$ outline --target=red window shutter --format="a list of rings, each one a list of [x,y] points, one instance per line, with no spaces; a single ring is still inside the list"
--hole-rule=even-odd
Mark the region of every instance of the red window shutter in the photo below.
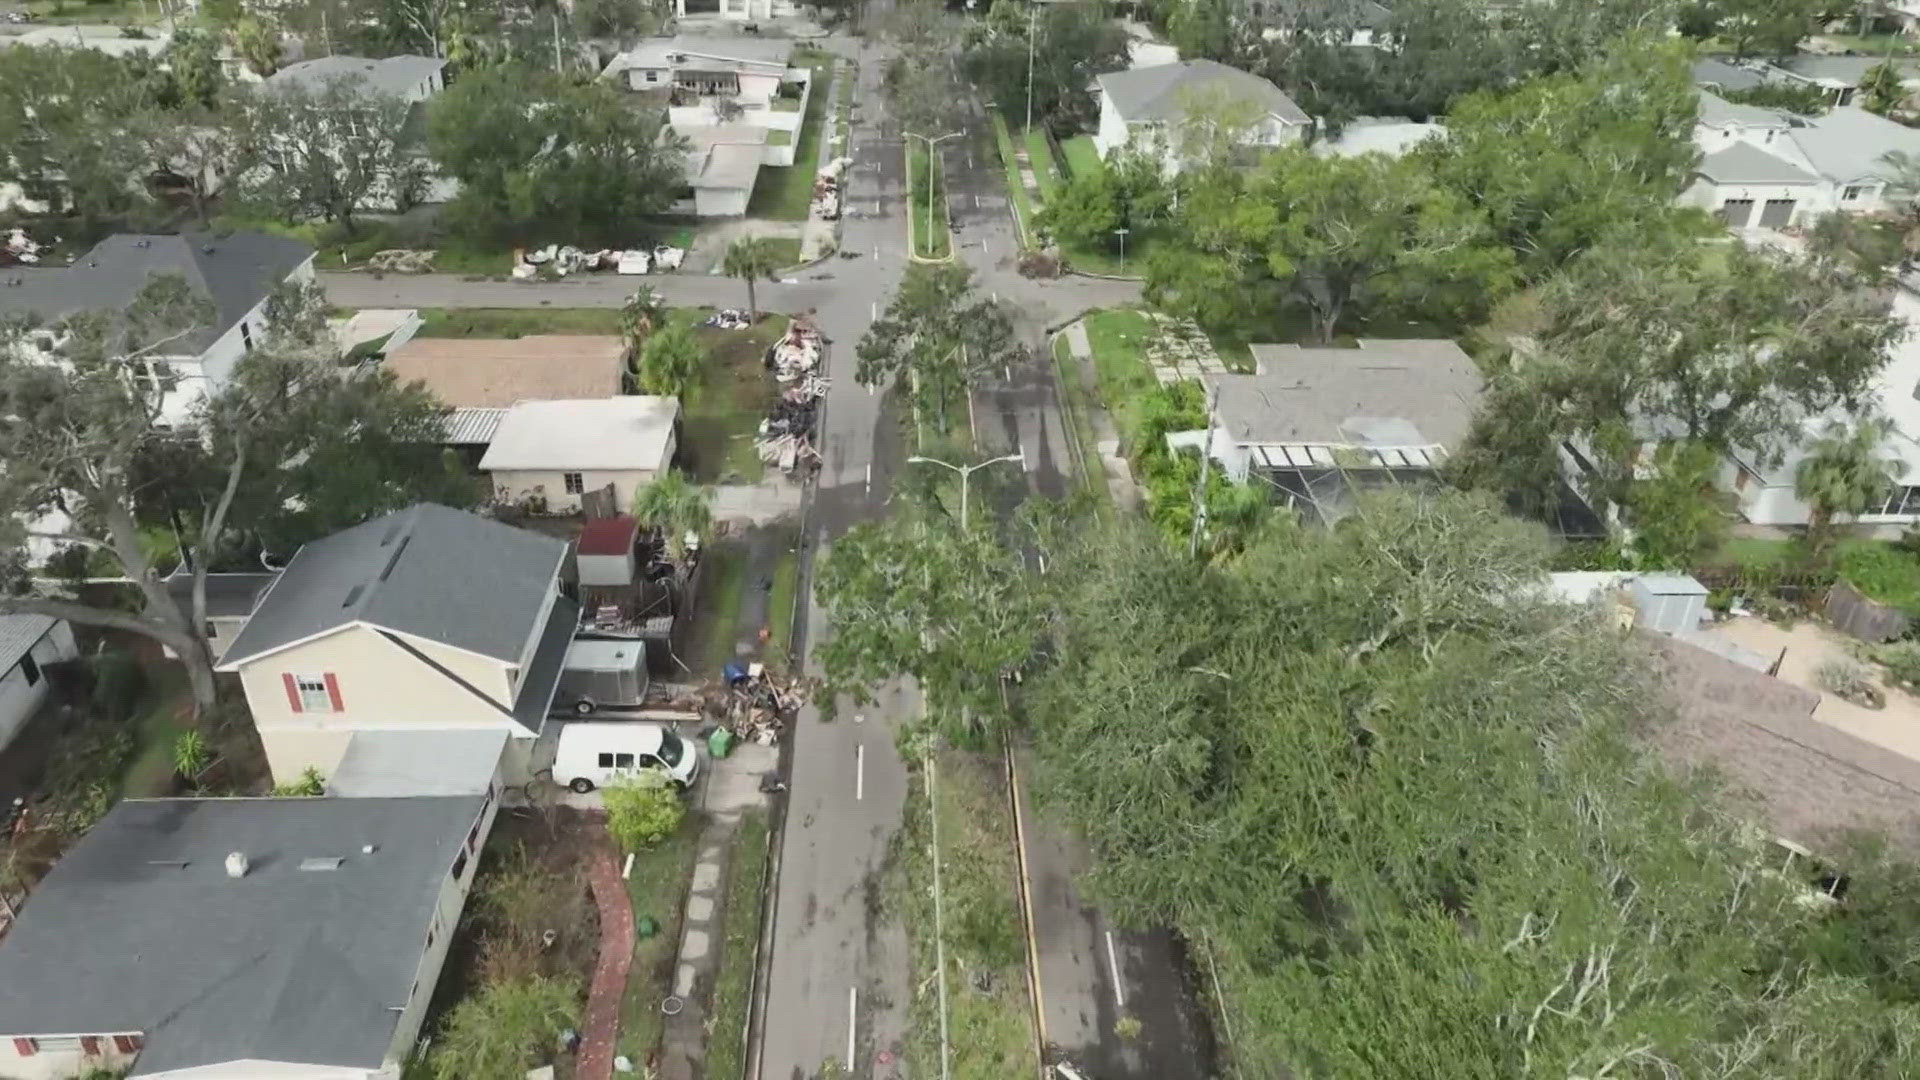
[[[12,1041],[16,1054],[22,1057],[34,1056],[37,1052],[37,1044],[34,1039],[27,1037],[14,1037]]]
[[[121,1053],[132,1053],[141,1048],[141,1038],[137,1035],[125,1035],[117,1034],[112,1037],[115,1050]]]
[[[334,712],[344,712],[341,695],[336,677],[333,673],[325,673],[324,682],[329,696],[331,707]]]
[[[99,1036],[81,1036],[81,1044],[83,1055],[98,1055],[101,1051],[101,1044]]]
[[[303,712],[299,690],[294,675],[290,673],[283,673],[283,682],[292,712],[298,713]]]

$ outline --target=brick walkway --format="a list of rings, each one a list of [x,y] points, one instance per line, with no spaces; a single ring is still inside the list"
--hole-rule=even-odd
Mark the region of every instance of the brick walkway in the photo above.
[[[596,845],[588,875],[599,914],[601,944],[590,991],[580,1053],[575,1074],[577,1080],[610,1080],[622,1003],[634,951],[634,927],[631,903],[616,866],[614,852],[608,844]]]

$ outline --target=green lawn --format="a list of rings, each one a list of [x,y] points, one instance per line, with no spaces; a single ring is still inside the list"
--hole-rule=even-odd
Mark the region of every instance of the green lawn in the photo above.
[[[765,661],[773,670],[785,666],[790,662],[789,652],[797,594],[799,567],[798,553],[791,550],[784,554],[774,571],[768,602],[768,637],[764,654]]]
[[[172,753],[175,738],[191,725],[191,699],[184,670],[176,663],[149,666],[138,710],[133,717],[137,750],[122,779],[121,795],[130,798],[173,796],[174,768]]]
[[[26,11],[32,14],[36,23],[51,24],[144,24],[153,24],[161,21],[164,8],[158,3],[142,3],[138,0],[108,0],[92,3],[57,0],[30,0],[24,6]],[[146,37],[165,37],[163,28],[148,26]]]
[[[620,312],[616,309],[588,308],[476,308],[454,309],[420,308],[422,324],[415,336],[426,338],[499,338],[512,339],[533,335],[569,334],[574,335],[617,335],[621,333]]]
[[[764,314],[758,323],[748,328],[729,330],[701,327],[694,334],[709,350],[708,363],[702,368],[700,381],[683,397],[679,459],[692,478],[701,482],[754,483],[762,477],[765,467],[753,447],[759,424],[777,399],[777,385],[763,367],[764,350],[787,329],[787,318]],[[710,314],[705,309],[675,309],[671,317],[692,326]],[[744,288],[739,302],[745,303]]]
[[[720,944],[721,951],[720,968],[714,985],[705,1075],[713,1080],[734,1080],[744,1074],[746,1026],[761,915],[763,879],[768,858],[769,824],[764,810],[748,810],[730,841]]]
[[[1139,397],[1159,386],[1145,357],[1147,345],[1157,336],[1157,327],[1144,313],[1131,309],[1114,309],[1092,313],[1085,321],[1093,362],[1099,399],[1113,418],[1122,438],[1130,442],[1136,427],[1135,410]]]
[[[1054,337],[1052,351],[1069,435],[1080,448],[1079,460],[1082,465],[1078,477],[1083,487],[1094,496],[1103,516],[1110,514],[1113,507],[1112,494],[1106,482],[1105,471],[1098,457],[1098,441],[1092,426],[1091,411],[1094,406],[1082,375],[1082,364],[1072,355],[1065,335]]]
[[[703,554],[704,563],[695,604],[698,622],[698,644],[690,648],[689,661],[701,666],[695,670],[717,675],[728,660],[736,655],[739,637],[738,620],[747,582],[748,552],[739,541],[721,540],[710,545]]]
[[[932,170],[932,181],[928,181],[928,159],[924,146],[912,145],[907,152],[906,181],[911,193],[908,227],[914,256],[927,259],[942,259],[950,254],[950,238],[944,190],[943,170],[937,167]]]
[[[814,83],[795,150],[794,164],[786,167],[761,167],[748,206],[748,216],[781,220],[804,221],[807,217],[815,179],[819,168],[818,145],[833,78],[831,58],[799,61],[800,52],[796,51],[796,63],[808,62],[814,69]]]
[[[1071,268],[1079,272],[1109,276],[1138,278],[1144,276],[1145,258],[1164,242],[1163,236],[1157,232],[1134,232],[1125,237],[1109,236],[1103,244],[1066,247],[1064,253]]]
[[[1029,129],[1025,134],[1030,164],[1043,200],[1052,199],[1064,181],[1044,131],[1040,129]]]
[[[775,256],[775,267],[782,268],[793,266],[799,263],[802,241],[797,237],[768,237],[761,239],[761,244]]]
[[[634,957],[623,1002],[618,1045],[620,1053],[637,1062],[646,1062],[659,1043],[664,1023],[659,1004],[671,991],[686,892],[691,879],[697,838],[701,824],[699,814],[689,813],[673,836],[636,855],[626,887],[632,904],[636,927]],[[659,929],[652,937],[640,936],[641,920],[651,918]]]
[[[788,145],[792,140],[792,133],[784,130],[775,129],[768,132],[767,139],[767,145],[778,146]]]
[[[1024,244],[1031,245],[1033,241],[1033,223],[1034,211],[1027,191],[1021,179],[1016,152],[1005,121],[998,110],[989,108],[988,113],[994,129],[997,148],[1003,164],[1010,196]]]
[[[1068,174],[1075,175],[1097,171],[1104,167],[1090,135],[1079,135],[1061,142],[1061,151],[1064,156]]]

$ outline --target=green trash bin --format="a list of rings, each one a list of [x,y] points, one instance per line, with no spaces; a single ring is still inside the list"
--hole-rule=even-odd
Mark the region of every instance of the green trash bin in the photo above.
[[[711,756],[716,759],[726,758],[730,753],[735,740],[733,733],[724,726],[716,729],[709,735],[708,746]]]

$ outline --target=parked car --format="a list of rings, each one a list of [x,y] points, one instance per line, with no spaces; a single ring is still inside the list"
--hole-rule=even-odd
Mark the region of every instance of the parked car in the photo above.
[[[582,716],[591,715],[602,707],[631,708],[643,704],[649,681],[644,641],[635,639],[613,640],[576,640],[569,646],[555,704]]]
[[[553,780],[580,794],[648,772],[658,772],[679,788],[690,787],[697,778],[700,766],[696,748],[664,725],[642,722],[576,722],[566,724],[559,734],[553,771]]]

